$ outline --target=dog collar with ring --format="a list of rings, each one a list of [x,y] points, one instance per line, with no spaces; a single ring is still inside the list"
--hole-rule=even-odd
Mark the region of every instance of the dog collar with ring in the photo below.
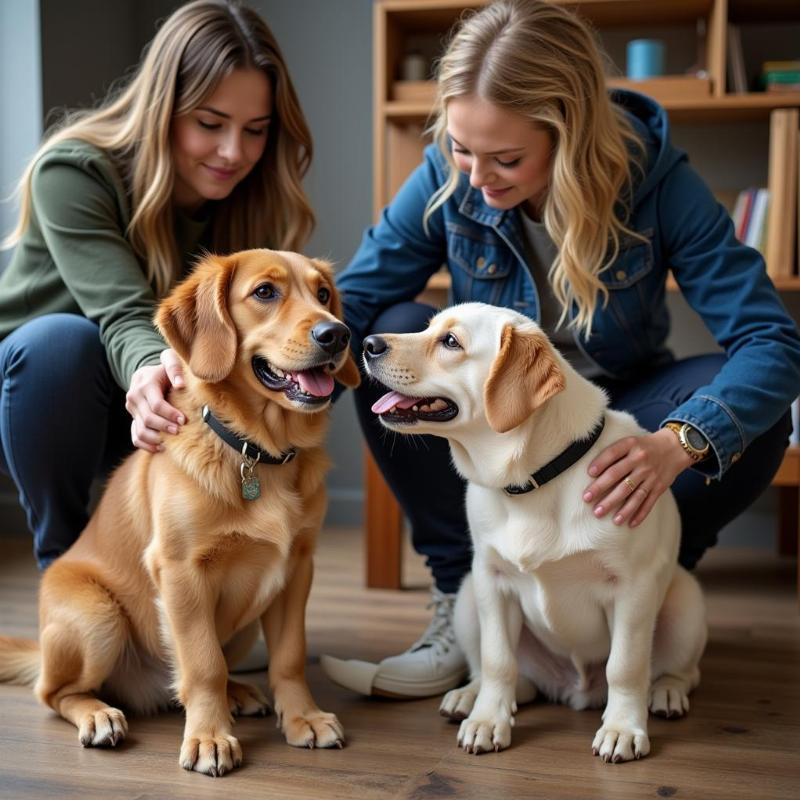
[[[296,450],[291,449],[277,457],[238,436],[223,425],[211,412],[208,406],[204,406],[202,410],[202,418],[217,435],[230,446],[241,454],[242,462],[240,466],[241,483],[242,487],[241,492],[244,500],[257,500],[261,493],[260,482],[255,472],[255,466],[259,463],[278,465],[288,463],[293,460],[296,455]]]
[[[550,481],[574,465],[592,446],[596,442],[604,428],[605,416],[602,416],[594,429],[586,439],[576,440],[560,454],[530,476],[529,480],[524,485],[511,485],[504,487],[505,493],[513,496],[528,493]]]

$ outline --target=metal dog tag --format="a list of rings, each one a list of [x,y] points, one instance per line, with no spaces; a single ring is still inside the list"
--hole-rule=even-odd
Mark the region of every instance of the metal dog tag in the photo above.
[[[240,467],[241,481],[241,491],[243,499],[250,501],[258,499],[261,493],[260,482],[253,470],[258,460],[250,458],[243,453],[242,456],[242,463]]]

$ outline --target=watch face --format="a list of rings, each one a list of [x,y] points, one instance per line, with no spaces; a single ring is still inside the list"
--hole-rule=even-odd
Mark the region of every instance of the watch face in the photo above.
[[[705,449],[708,445],[707,441],[703,435],[696,429],[687,425],[685,429],[685,437],[690,446],[696,450],[701,451]]]

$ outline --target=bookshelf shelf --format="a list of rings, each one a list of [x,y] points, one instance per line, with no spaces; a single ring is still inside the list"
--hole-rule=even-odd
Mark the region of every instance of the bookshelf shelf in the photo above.
[[[751,119],[767,119],[771,111],[778,108],[800,107],[800,92],[785,93],[764,93],[730,94],[719,97],[668,99],[660,101],[668,112],[673,122],[715,122],[726,123]],[[424,123],[429,116],[432,108],[432,102],[422,101],[404,101],[394,100],[383,103],[382,114],[387,121]]]

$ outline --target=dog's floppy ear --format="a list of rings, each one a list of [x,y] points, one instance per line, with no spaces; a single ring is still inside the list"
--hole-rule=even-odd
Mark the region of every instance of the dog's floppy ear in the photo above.
[[[209,256],[196,266],[191,275],[174,289],[160,305],[156,317],[156,324],[169,345],[187,362],[192,373],[202,380],[215,384],[227,377],[234,367],[237,347],[237,333],[228,309],[228,291],[236,266],[235,259]]]
[[[331,263],[323,259],[313,258],[312,262],[329,281],[331,286],[331,296],[330,307],[331,311],[340,321],[344,322],[344,313],[340,295],[335,285],[333,267]],[[350,349],[343,365],[335,375],[336,380],[348,388],[357,388],[361,382],[361,374]]]
[[[504,433],[518,426],[551,397],[565,388],[564,376],[554,356],[552,346],[543,334],[537,331],[523,331],[508,323],[502,330],[500,350],[493,363],[484,390],[485,413],[491,429],[499,433]]]

